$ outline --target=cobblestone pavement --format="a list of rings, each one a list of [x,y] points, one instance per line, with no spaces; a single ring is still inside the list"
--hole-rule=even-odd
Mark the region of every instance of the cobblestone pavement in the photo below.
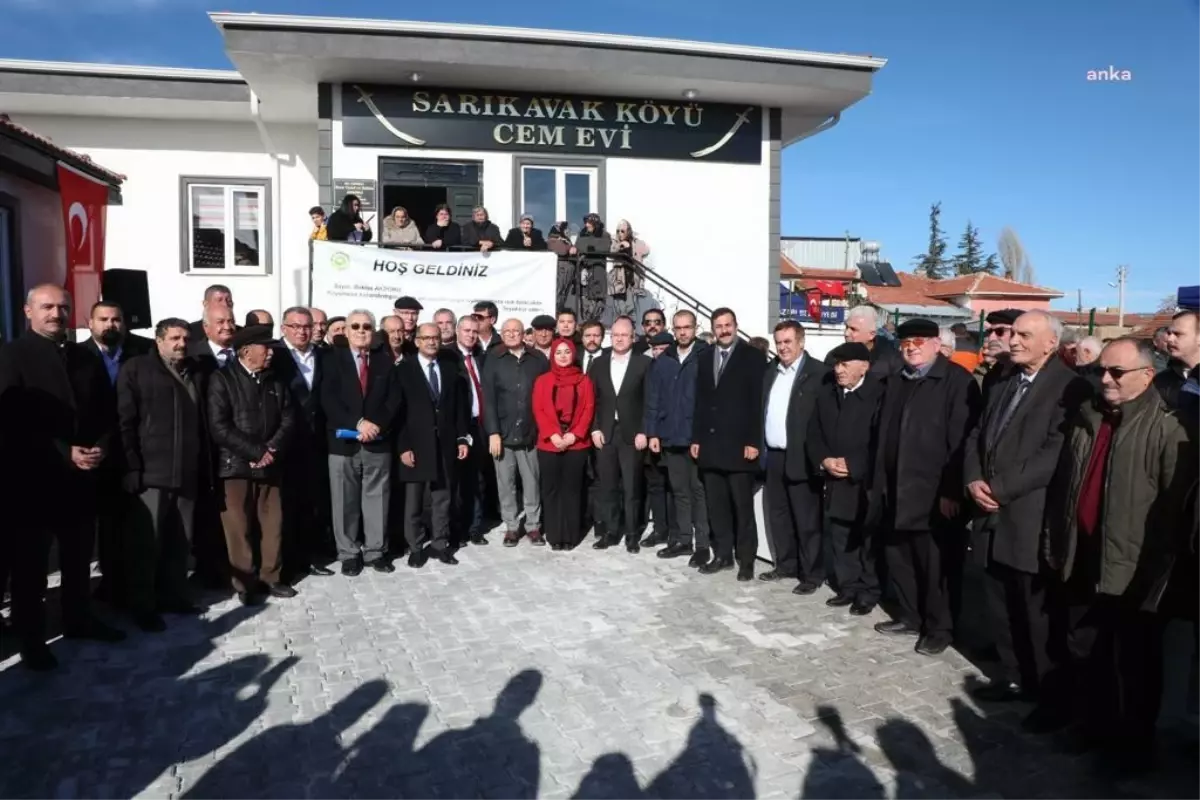
[[[1195,754],[1164,745],[1166,768],[1139,783],[1099,784],[1090,757],[1071,754],[1067,739],[1025,737],[1017,726],[1019,709],[979,708],[964,692],[978,670],[953,651],[932,660],[912,653],[913,641],[884,638],[870,630],[880,615],[860,620],[824,606],[826,591],[801,599],[781,585],[736,583],[732,572],[704,578],[676,561],[584,546],[567,554],[529,546],[507,549],[494,543],[465,550],[458,568],[432,563],[417,573],[398,561],[396,574],[306,579],[297,598],[248,609],[223,598],[201,620],[173,618],[165,635],[135,635],[118,647],[56,643],[63,666],[54,676],[40,676],[0,663],[0,796],[299,797],[658,797],[1197,796]]]

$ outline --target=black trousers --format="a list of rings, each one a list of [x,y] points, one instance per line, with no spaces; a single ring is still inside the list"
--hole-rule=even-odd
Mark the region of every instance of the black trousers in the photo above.
[[[787,479],[785,471],[786,451],[772,449],[767,452],[764,501],[768,528],[775,551],[775,569],[780,573],[797,577],[801,582],[819,584],[824,581],[824,568],[822,563],[821,512],[821,485],[814,481],[793,482]]]
[[[473,536],[483,534],[484,509],[487,493],[486,468],[492,464],[488,449],[488,442],[477,419],[473,419],[469,427],[472,443],[467,458],[457,462],[455,466],[457,474],[455,485],[454,522],[452,529],[453,545],[460,546]]]
[[[136,613],[154,613],[161,603],[187,601],[187,573],[188,555],[194,527],[195,499],[176,490],[155,488],[148,488],[131,500],[131,511],[125,547],[125,556],[129,606]]]
[[[433,551],[442,552],[452,545],[451,535],[453,486],[448,477],[450,472],[439,449],[438,479],[431,482],[404,482],[404,534],[406,542],[411,552],[417,552],[428,544]],[[429,541],[425,541],[426,522],[428,523]]]
[[[122,489],[118,476],[106,473],[102,475],[97,498],[97,521],[96,554],[104,584],[110,593],[111,599],[118,601],[125,599],[122,595],[128,585],[128,581],[124,571],[125,557],[128,550],[127,531],[131,517],[135,510],[132,497]]]
[[[646,492],[645,506],[653,523],[653,532],[655,536],[667,536],[670,541],[676,541],[679,535],[678,524],[672,501],[673,487],[670,482],[664,454],[645,452],[644,457],[645,461],[644,469]],[[643,517],[643,529],[645,517]]]
[[[642,454],[632,443],[625,444],[622,440],[622,424],[617,422],[613,430],[612,438],[598,451],[596,459],[600,485],[599,492],[600,511],[605,517],[607,534],[613,538],[627,537],[635,539],[639,534],[638,525],[642,500],[643,465]]]
[[[583,527],[583,503],[584,481],[588,458],[588,450],[574,450],[562,452],[551,452],[538,450],[538,460],[542,507],[542,525],[548,542],[552,545],[576,546],[581,542],[586,532]]]
[[[696,461],[690,456],[689,447],[665,449],[662,455],[667,468],[674,513],[672,518],[675,526],[672,541],[694,546],[698,549],[708,549],[710,545],[710,533],[708,512],[704,487]]]
[[[23,651],[45,644],[47,632],[45,602],[48,583],[49,558],[53,541],[57,539],[61,581],[63,629],[78,628],[86,624],[90,615],[90,566],[95,535],[95,514],[90,502],[74,497],[71,502],[72,508],[64,508],[56,513],[47,513],[44,520],[19,520],[9,528],[8,535],[10,549],[12,616],[14,630]]]
[[[920,629],[923,634],[951,638],[953,634],[953,619],[947,575],[943,568],[943,550],[948,537],[963,537],[960,531],[892,531],[887,532],[885,544],[889,589],[897,604],[902,621]]]
[[[719,559],[736,557],[737,562],[743,566],[752,565],[757,555],[758,535],[754,509],[755,475],[751,472],[730,472],[715,470],[701,470],[703,480],[715,557]]]
[[[289,451],[283,463],[283,479],[280,484],[280,495],[283,517],[283,561],[285,574],[293,575],[304,574],[310,565],[325,565],[336,559],[336,548],[333,541],[328,460],[322,442],[313,441],[307,433],[297,432],[294,450]]]
[[[1048,651],[1050,624],[1046,602],[1046,576],[1023,572],[993,561],[986,568],[985,597],[994,639],[1000,658],[1004,680],[1018,683],[1028,691],[1037,692],[1051,667],[1051,662]]]
[[[597,463],[597,451],[589,448],[585,476],[585,490],[586,502],[584,526],[585,530],[594,528],[596,539],[604,538],[607,534],[607,521],[602,510],[601,494],[598,468]]]
[[[228,585],[229,554],[226,545],[224,529],[220,517],[224,497],[217,494],[222,491],[219,487],[201,487],[197,492],[192,545],[192,552],[195,558],[195,569],[197,576],[207,582],[218,584],[223,588]]]
[[[838,593],[855,598],[858,603],[865,605],[876,605],[879,601],[881,592],[877,569],[877,559],[870,529],[865,524],[843,520],[826,515],[824,520],[826,537],[829,541],[836,586]]]

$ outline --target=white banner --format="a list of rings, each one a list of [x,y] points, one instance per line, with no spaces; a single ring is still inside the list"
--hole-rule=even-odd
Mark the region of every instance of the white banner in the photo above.
[[[436,309],[448,308],[460,316],[472,313],[475,302],[490,300],[500,309],[497,327],[507,318],[518,317],[527,328],[536,314],[554,315],[557,256],[549,252],[499,251],[494,253],[413,251],[314,240],[311,274],[312,287],[310,304],[325,311],[328,316],[343,316],[360,307],[372,311],[379,318],[392,314],[395,300],[403,295],[416,298],[422,305],[421,322],[430,321]]]

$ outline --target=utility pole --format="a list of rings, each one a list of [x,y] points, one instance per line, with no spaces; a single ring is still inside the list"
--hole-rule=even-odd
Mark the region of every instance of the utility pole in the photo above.
[[[1128,265],[1119,265],[1116,270],[1117,276],[1117,281],[1108,285],[1118,289],[1118,327],[1124,327],[1125,297],[1125,288],[1128,275]]]
[[[1077,321],[1082,319],[1082,288],[1077,289]]]

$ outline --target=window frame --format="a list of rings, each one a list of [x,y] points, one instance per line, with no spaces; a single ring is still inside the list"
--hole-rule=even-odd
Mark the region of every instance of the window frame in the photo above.
[[[192,175],[180,177],[180,259],[179,266],[181,274],[210,276],[263,276],[271,274],[271,268],[274,243],[272,239],[272,211],[273,183],[271,178],[211,176]],[[233,197],[235,192],[253,190],[258,193],[260,200],[259,215],[260,247],[258,266],[240,266],[233,263],[233,239],[232,230],[227,232],[227,264],[224,268],[194,267],[192,263],[193,253],[193,234],[191,213],[193,188],[222,188],[229,221],[235,226],[236,222]]]
[[[587,213],[596,212],[606,219],[606,158],[564,158],[549,156],[533,157],[514,155],[513,206],[512,226],[516,227],[521,215],[528,211],[524,206],[524,168],[547,169],[555,171],[556,204],[561,201],[565,209],[566,200],[565,187],[567,174],[587,174],[592,180],[591,190],[596,198],[596,205]],[[560,219],[535,220],[537,227],[544,232],[548,232],[551,226]],[[568,220],[576,230],[583,225],[581,220]]]

